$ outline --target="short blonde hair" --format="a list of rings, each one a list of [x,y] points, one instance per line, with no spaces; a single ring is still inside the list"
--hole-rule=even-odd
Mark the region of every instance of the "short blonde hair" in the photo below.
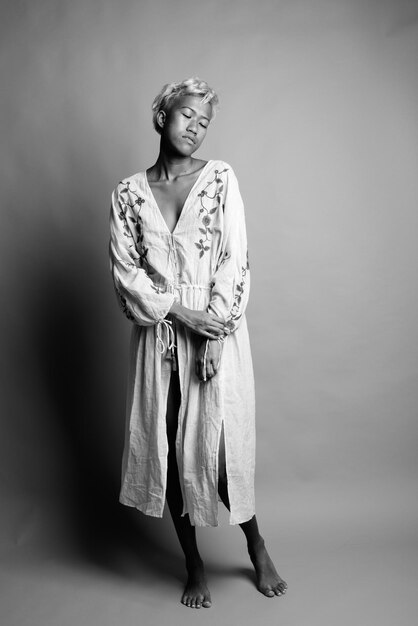
[[[157,121],[157,115],[159,111],[167,111],[176,98],[187,95],[201,97],[201,103],[210,103],[212,106],[212,118],[214,118],[219,105],[219,100],[216,93],[205,81],[201,80],[197,77],[192,77],[177,83],[170,83],[166,84],[155,98],[152,104],[153,118],[153,126],[158,133],[162,133]]]

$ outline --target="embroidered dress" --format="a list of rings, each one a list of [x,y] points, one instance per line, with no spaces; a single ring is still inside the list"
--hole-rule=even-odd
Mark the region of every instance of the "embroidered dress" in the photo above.
[[[154,198],[144,171],[122,180],[113,192],[110,221],[110,264],[115,288],[123,311],[132,323],[125,445],[122,464],[122,481],[120,501],[149,515],[162,517],[165,502],[168,446],[166,431],[167,398],[172,368],[178,368],[181,394],[176,445],[176,453],[183,499],[183,515],[187,513],[193,525],[216,526],[218,522],[218,451],[223,424],[230,507],[230,524],[248,521],[254,514],[255,416],[253,371],[245,313],[250,284],[244,211],[237,180],[231,167],[223,161],[211,160],[206,163],[187,197],[174,231],[170,232]],[[174,300],[191,309],[207,310],[225,319],[231,331],[222,344],[222,354],[217,374],[206,382],[201,382],[195,372],[195,354],[204,339],[170,318],[169,312]]]

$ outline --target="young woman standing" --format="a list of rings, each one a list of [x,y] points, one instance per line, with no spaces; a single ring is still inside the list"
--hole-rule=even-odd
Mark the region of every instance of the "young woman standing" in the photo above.
[[[112,276],[122,309],[132,322],[129,394],[120,501],[149,515],[161,517],[166,499],[185,556],[188,578],[181,602],[192,608],[209,607],[211,602],[203,565],[196,542],[195,526],[217,526],[218,494],[230,512],[230,523],[240,525],[246,536],[248,551],[256,573],[258,589],[268,597],[284,594],[288,585],[277,574],[258,529],[254,500],[255,433],[254,422],[254,387],[251,354],[245,315],[250,283],[244,211],[236,177],[230,165],[220,160],[203,161],[192,156],[202,144],[218,103],[216,93],[203,81],[193,78],[164,87],[153,103],[153,123],[160,136],[160,149],[157,161],[151,168],[122,180],[112,194],[110,255]]]

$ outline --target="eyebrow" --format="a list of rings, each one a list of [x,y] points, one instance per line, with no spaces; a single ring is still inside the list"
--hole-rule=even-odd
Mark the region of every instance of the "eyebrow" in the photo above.
[[[185,108],[190,110],[194,112],[195,114],[196,112],[196,110],[191,107],[187,106],[184,106],[179,108],[184,109],[185,109]],[[210,118],[207,117],[203,115],[199,116],[201,117],[209,121],[210,121]]]

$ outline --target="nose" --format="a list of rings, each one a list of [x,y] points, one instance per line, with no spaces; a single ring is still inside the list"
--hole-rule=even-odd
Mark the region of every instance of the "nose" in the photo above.
[[[187,126],[187,130],[194,134],[195,136],[197,133],[197,121],[192,118]]]

